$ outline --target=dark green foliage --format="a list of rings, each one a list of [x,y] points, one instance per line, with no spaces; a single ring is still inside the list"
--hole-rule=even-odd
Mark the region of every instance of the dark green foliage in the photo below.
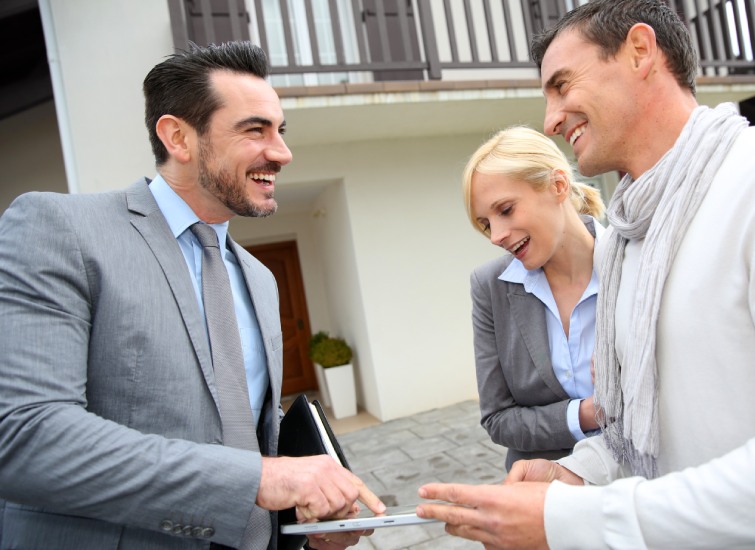
[[[309,357],[315,362],[325,368],[343,365],[350,363],[352,356],[352,351],[349,345],[342,338],[330,337],[327,332],[321,331],[312,336],[309,346]]]

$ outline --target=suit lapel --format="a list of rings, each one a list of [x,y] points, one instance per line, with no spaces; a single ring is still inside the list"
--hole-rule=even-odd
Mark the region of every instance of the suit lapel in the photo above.
[[[270,307],[270,297],[262,294],[267,291],[260,285],[255,283],[255,277],[261,270],[249,260],[249,253],[234,241],[229,234],[228,241],[241,269],[255,312],[260,329],[267,359],[266,363],[270,384],[268,396],[265,401],[265,417],[276,420],[273,424],[273,433],[267,433],[268,440],[277,441],[277,412],[280,404],[281,380],[282,372],[271,367],[276,364],[273,347],[274,338],[280,334],[280,326],[271,326],[271,319],[277,319],[278,315],[268,315],[265,309]]]
[[[547,327],[545,319],[545,308],[538,298],[526,292],[520,284],[509,285],[508,297],[510,304],[513,318],[517,325],[536,369],[546,385],[557,395],[564,399],[569,398],[553,372],[547,333]]]
[[[126,190],[127,205],[130,211],[137,215],[133,216],[131,222],[150,248],[163,271],[177,305],[193,346],[208,387],[217,406],[218,402],[215,387],[209,345],[204,325],[195,296],[195,292],[188,273],[185,259],[165,219],[144,180],[141,180]]]

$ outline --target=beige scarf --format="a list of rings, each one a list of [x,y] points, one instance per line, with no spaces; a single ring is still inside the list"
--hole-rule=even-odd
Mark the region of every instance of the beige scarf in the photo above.
[[[596,371],[595,400],[602,408],[609,423],[602,422],[605,441],[617,460],[630,463],[632,474],[652,478],[658,475],[656,462],[659,448],[658,398],[656,353],[656,328],[665,282],[682,238],[695,215],[731,145],[747,124],[732,104],[722,104],[714,109],[702,106],[695,109],[675,144],[656,165],[635,181],[628,175],[623,178],[612,199],[607,212],[608,221],[615,229],[607,244],[602,266],[596,320],[595,367]],[[614,344],[616,304],[626,241],[644,238],[636,287],[638,291],[633,306],[630,331],[626,339],[626,356],[619,365]]]

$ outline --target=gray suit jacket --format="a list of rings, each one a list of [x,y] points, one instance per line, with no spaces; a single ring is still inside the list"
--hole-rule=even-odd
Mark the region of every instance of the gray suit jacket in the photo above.
[[[537,458],[557,459],[569,454],[576,442],[567,425],[566,410],[570,399],[553,372],[545,316],[545,307],[539,299],[525,291],[523,285],[503,281],[498,278],[514,258],[509,254],[486,263],[474,270],[471,276],[471,293],[473,305],[473,326],[476,370],[481,412],[481,423],[495,443],[508,447],[506,465],[508,470],[515,460]],[[585,223],[594,235],[595,230],[591,219]]]
[[[7,500],[2,525],[2,548],[45,549],[119,549],[208,548],[211,541],[235,547],[240,542],[253,507],[261,472],[261,454],[223,446],[215,383],[206,333],[185,261],[178,245],[143,179],[124,191],[82,196],[32,192],[17,199],[0,220],[0,498]],[[259,321],[267,355],[270,386],[260,426],[262,454],[275,456],[277,449],[282,362],[282,343],[276,283],[270,271],[233,242]]]

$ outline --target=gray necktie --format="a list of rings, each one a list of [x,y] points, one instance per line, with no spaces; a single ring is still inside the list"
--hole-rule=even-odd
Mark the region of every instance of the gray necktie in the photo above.
[[[259,452],[259,446],[254,428],[253,417],[250,404],[241,344],[228,273],[222,259],[217,234],[213,228],[203,223],[195,223],[190,229],[203,247],[202,268],[202,291],[205,314],[209,336],[212,360],[220,411],[224,445]],[[255,550],[267,548],[271,533],[271,513],[255,506],[241,547]]]

